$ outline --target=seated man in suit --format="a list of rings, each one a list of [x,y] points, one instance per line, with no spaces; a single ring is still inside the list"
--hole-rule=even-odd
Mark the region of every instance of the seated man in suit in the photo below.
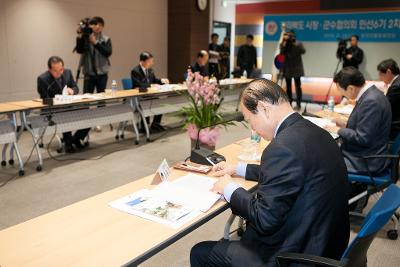
[[[398,64],[392,59],[388,59],[381,62],[377,67],[379,74],[380,80],[384,82],[387,89],[386,96],[389,101],[391,105],[392,115],[392,123],[390,135],[390,139],[393,141],[400,132],[400,123],[393,124],[393,122],[400,122],[400,71]]]
[[[77,85],[74,80],[71,70],[67,69],[64,69],[64,63],[61,57],[53,56],[48,59],[48,70],[39,76],[37,80],[37,90],[39,94],[42,99],[47,98],[53,98],[57,94],[62,94],[65,86],[68,95],[73,95],[79,93],[79,89]],[[63,133],[63,139],[65,147],[67,153],[71,153],[75,152],[75,150],[72,144],[73,144],[80,149],[84,148],[81,142],[84,140],[91,128],[77,130],[73,137],[71,132],[67,132]]]
[[[164,78],[159,80],[155,75],[155,74],[152,68],[154,64],[154,60],[152,54],[148,52],[142,52],[139,57],[140,62],[137,66],[132,69],[131,74],[132,84],[133,88],[147,88],[151,86],[151,84],[169,84],[169,80]],[[151,125],[151,132],[157,132],[166,130],[161,125],[162,115],[155,115],[153,121]],[[144,130],[144,126],[142,122],[142,126],[140,128],[141,132],[145,131]],[[150,118],[146,117],[147,124],[151,123],[150,122]]]
[[[278,252],[297,252],[339,259],[347,246],[349,238],[349,220],[347,200],[347,176],[346,167],[340,150],[328,132],[311,123],[293,111],[286,94],[280,86],[266,79],[259,79],[250,83],[243,92],[240,105],[244,116],[253,130],[265,139],[271,141],[263,152],[260,165],[238,163],[235,167],[224,162],[215,166],[213,170],[216,176],[221,176],[214,186],[213,190],[222,194],[229,203],[233,213],[247,220],[247,227],[240,241],[208,241],[197,244],[192,248],[190,258],[192,266],[276,266],[275,257]],[[246,180],[258,181],[258,187],[253,195],[232,180],[231,175],[244,176]]]
[[[377,158],[365,160],[363,157],[373,155],[388,154],[388,146],[391,123],[391,112],[390,103],[381,91],[375,86],[367,85],[361,72],[354,67],[349,66],[343,69],[335,75],[334,80],[338,89],[344,97],[350,100],[355,100],[356,104],[346,124],[340,121],[336,121],[337,127],[327,126],[326,129],[331,132],[336,132],[341,138],[342,142],[341,149],[344,156],[348,172],[368,175],[381,176],[387,173],[390,162],[387,158]],[[365,185],[358,183],[353,183],[351,187],[350,198],[358,194],[366,189]],[[356,204],[350,208],[361,212],[367,203],[366,197],[359,200]]]
[[[192,72],[195,73],[197,72],[202,76],[206,78],[210,77],[209,76],[209,66],[208,62],[209,58],[208,52],[204,50],[201,50],[197,55],[197,59],[195,63],[189,67]]]

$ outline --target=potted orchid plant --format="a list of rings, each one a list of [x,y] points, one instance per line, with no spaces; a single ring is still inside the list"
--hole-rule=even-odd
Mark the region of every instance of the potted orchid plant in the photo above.
[[[222,117],[219,111],[220,106],[223,100],[220,89],[217,86],[217,82],[203,77],[198,72],[192,73],[189,69],[188,72],[186,83],[188,89],[187,96],[190,101],[190,106],[182,108],[182,112],[186,117],[186,122],[185,127],[187,128],[188,134],[191,139],[192,147],[193,148],[199,135],[199,140],[200,145],[209,149],[214,150],[216,145],[216,142],[220,134],[219,128],[215,125],[223,121]],[[201,129],[199,134],[198,136],[198,129]]]

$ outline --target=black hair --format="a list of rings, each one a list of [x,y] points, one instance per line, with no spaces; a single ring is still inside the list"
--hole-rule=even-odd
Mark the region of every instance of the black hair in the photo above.
[[[254,36],[251,34],[249,34],[245,37],[252,40],[254,40]]]
[[[220,36],[216,33],[212,33],[211,36],[211,38],[218,37]]]
[[[352,66],[351,66],[343,68],[339,73],[335,74],[333,81],[338,84],[343,90],[347,90],[347,87],[351,85],[359,87],[363,86],[365,83],[365,79],[362,73],[356,68]]]
[[[89,24],[94,25],[101,24],[102,26],[106,25],[104,24],[104,20],[103,18],[99,16],[96,16],[92,18],[91,19],[89,22]]]
[[[140,55],[139,59],[141,60],[139,61],[145,61],[151,58],[153,58],[153,55],[149,52],[142,52]]]
[[[282,103],[289,102],[287,94],[285,92],[278,84],[266,79],[256,79],[248,84],[248,85],[244,90],[242,94],[241,101],[243,104],[251,113],[256,114],[257,110],[258,102],[263,101],[273,105],[281,104]]]
[[[198,58],[202,58],[208,53],[204,50],[202,50],[198,52],[197,57]]]
[[[226,37],[228,36],[224,37],[224,41],[230,41],[230,37]]]
[[[47,65],[50,70],[52,68],[52,64],[61,63],[62,63],[63,67],[64,66],[64,62],[62,58],[58,56],[51,56],[48,60]]]
[[[378,64],[377,69],[378,71],[382,73],[386,73],[389,68],[394,76],[400,74],[400,70],[398,65],[395,60],[391,59],[387,59]]]
[[[356,34],[354,34],[350,37],[355,37],[357,41],[359,40],[359,36]]]

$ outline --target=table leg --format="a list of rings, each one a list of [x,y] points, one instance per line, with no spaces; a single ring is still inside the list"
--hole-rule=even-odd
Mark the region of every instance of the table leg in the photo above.
[[[31,133],[34,144],[34,146],[36,150],[39,161],[39,165],[36,168],[37,171],[41,171],[42,169],[43,164],[43,160],[41,152],[39,146],[40,136],[41,135],[37,136],[34,131],[31,127],[28,122],[27,115],[25,111],[24,111],[21,113],[23,122],[27,130]]]

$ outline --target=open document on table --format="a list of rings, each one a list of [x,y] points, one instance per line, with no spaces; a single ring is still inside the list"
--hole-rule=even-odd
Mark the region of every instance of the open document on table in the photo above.
[[[336,124],[330,120],[329,119],[304,116],[304,118],[310,121],[316,125],[322,128],[329,125],[331,126],[335,126]],[[334,133],[330,133],[332,137],[332,138],[336,139],[340,136],[338,134]]]
[[[352,105],[346,105],[344,106],[336,107],[335,106],[334,111],[337,113],[349,116],[352,112],[354,108],[354,106]]]
[[[214,178],[192,174],[188,174],[173,181],[169,181],[163,182],[151,190],[144,189],[109,203],[110,206],[121,211],[176,228],[180,227],[201,213],[207,211],[220,199],[220,195],[210,191],[216,181]]]

